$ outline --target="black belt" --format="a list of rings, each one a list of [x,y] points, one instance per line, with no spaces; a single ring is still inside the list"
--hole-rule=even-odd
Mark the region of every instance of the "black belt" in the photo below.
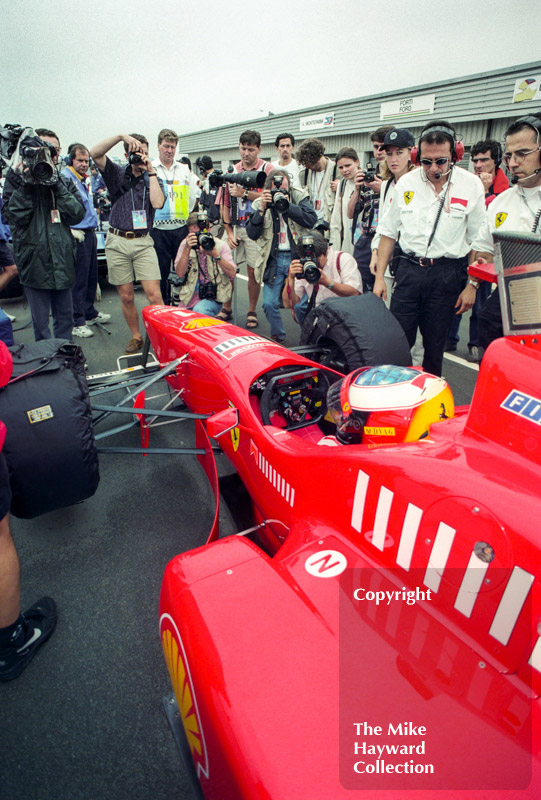
[[[443,265],[452,262],[462,262],[468,257],[455,257],[457,258],[447,257],[431,258],[418,256],[412,253],[408,253],[401,251],[399,256],[421,267],[430,267]]]
[[[113,233],[113,234],[127,239],[140,238],[148,235],[148,231],[141,232],[129,231],[123,231],[110,226],[107,233]]]

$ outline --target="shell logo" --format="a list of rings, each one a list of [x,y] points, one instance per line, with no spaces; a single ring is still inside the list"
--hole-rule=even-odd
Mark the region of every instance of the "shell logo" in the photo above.
[[[198,777],[202,775],[208,779],[209,775],[209,767],[206,746],[195,694],[184,647],[177,626],[170,615],[164,613],[160,620],[160,632],[163,650],[166,663],[192,757]]]
[[[201,319],[197,319],[188,321],[182,324],[181,329],[186,330],[193,330],[227,324],[226,322],[213,318],[205,318]]]

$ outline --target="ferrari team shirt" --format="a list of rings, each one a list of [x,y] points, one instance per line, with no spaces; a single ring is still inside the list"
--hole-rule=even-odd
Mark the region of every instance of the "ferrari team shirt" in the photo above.
[[[485,221],[473,241],[472,248],[479,252],[494,253],[494,248],[492,233],[510,231],[532,232],[533,225],[537,214],[541,211],[541,186],[528,189],[517,185],[497,195],[487,208]],[[538,223],[536,232],[540,232],[541,223]]]
[[[458,167],[453,167],[451,175],[438,194],[427,178],[422,167],[406,174],[397,182],[394,197],[378,227],[379,234],[397,240],[399,233],[401,251],[420,257],[457,259],[465,256],[471,251],[471,243],[485,220],[485,204],[484,187],[478,177]],[[428,245],[442,200],[443,207],[429,250]]]

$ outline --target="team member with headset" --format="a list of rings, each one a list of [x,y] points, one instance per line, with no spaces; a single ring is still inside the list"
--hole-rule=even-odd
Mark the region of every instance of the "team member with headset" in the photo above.
[[[476,284],[467,279],[467,268],[473,239],[484,221],[485,207],[483,185],[476,176],[456,166],[464,151],[462,143],[457,141],[454,129],[447,121],[437,120],[426,125],[421,132],[417,153],[412,150],[412,162],[420,161],[421,168],[407,173],[396,184],[396,198],[379,224],[380,239],[374,293],[386,299],[384,273],[400,234],[400,252],[395,275],[396,282],[390,308],[406,333],[410,347],[414,344],[418,327],[422,333],[424,349],[423,367],[428,372],[440,376],[447,333],[454,313],[460,314],[470,309],[475,302]]]
[[[488,207],[486,219],[472,245],[477,259],[480,263],[493,260],[494,246],[492,236],[493,232],[520,231],[538,234],[541,242],[541,112],[518,119],[511,123],[506,132],[505,151],[503,157],[504,162],[511,175],[511,188],[498,195]],[[499,292],[497,288],[490,296],[479,314],[479,346],[481,359],[485,350],[494,339],[503,336]]]

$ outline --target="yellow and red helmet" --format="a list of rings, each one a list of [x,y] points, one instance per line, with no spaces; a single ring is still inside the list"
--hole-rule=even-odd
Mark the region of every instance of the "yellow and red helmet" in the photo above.
[[[423,372],[421,368],[384,365],[375,367],[363,367],[351,373],[330,387],[327,396],[327,406],[333,420],[337,426],[337,438],[344,443],[391,444],[418,440],[427,436],[430,425],[454,416],[454,402],[451,390],[445,379]]]

